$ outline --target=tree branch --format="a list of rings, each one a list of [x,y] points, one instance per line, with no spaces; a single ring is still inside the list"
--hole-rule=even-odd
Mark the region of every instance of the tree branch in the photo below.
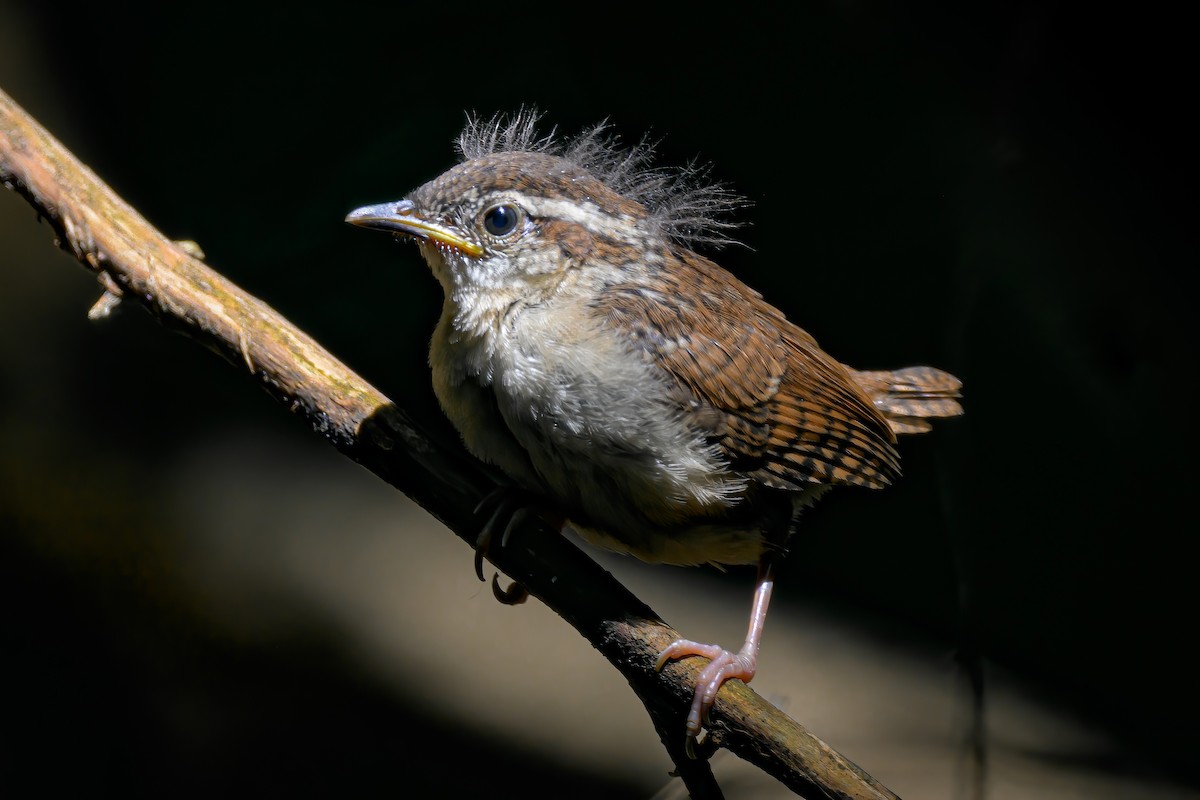
[[[485,467],[457,446],[433,441],[400,408],[260,300],[249,295],[158,232],[0,90],[0,181],[23,195],[56,232],[56,242],[96,274],[104,291],[90,315],[103,317],[119,300],[138,302],[162,320],[226,357],[344,453],[408,495],[472,546],[482,524],[472,509],[497,486]],[[702,661],[693,657],[655,672],[656,655],[679,634],[567,540],[532,518],[513,535],[519,545],[492,549],[487,558],[575,627],[625,676],[649,713],[692,797],[721,797],[706,761],[689,759],[683,752],[684,721]],[[752,762],[803,796],[836,798],[895,798],[894,794],[740,682],[731,680],[721,691],[712,714],[708,741]]]

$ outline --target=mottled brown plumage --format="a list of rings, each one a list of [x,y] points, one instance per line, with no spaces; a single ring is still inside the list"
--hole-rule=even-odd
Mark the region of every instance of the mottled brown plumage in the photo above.
[[[709,657],[688,719],[689,741],[694,738],[722,683],[731,677],[752,678],[771,585],[771,566],[787,539],[798,511],[832,486],[885,487],[901,474],[895,434],[928,431],[930,418],[959,415],[957,378],[930,367],[861,372],[845,367],[753,290],[689,245],[723,240],[726,226],[717,215],[734,201],[725,191],[700,184],[694,171],[678,175],[646,167],[647,147],[620,151],[594,130],[566,144],[536,136],[530,116],[471,123],[459,144],[465,160],[402,201],[358,209],[347,220],[414,238],[445,292],[446,303],[429,351],[435,392],[472,453],[502,468],[519,487],[541,496],[590,542],[649,560],[680,564],[761,564],[748,640],[737,653],[683,639],[665,650],[659,663],[693,654]]]
[[[824,353],[809,334],[787,321],[783,314],[711,261],[687,250],[666,253],[653,290],[640,281],[612,286],[595,301],[597,311],[628,335],[678,383],[683,397],[719,414],[713,433],[729,463],[748,476],[772,488],[802,490],[809,484],[854,485],[880,488],[899,476],[899,463],[888,422],[844,367]]]

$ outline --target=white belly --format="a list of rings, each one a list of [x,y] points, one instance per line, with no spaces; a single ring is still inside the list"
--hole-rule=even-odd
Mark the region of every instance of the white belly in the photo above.
[[[560,306],[549,319],[536,308],[526,309],[497,336],[453,336],[452,317],[443,316],[431,350],[435,389],[444,409],[473,454],[500,467],[518,483],[550,496],[588,521],[581,533],[598,544],[654,561],[743,563],[757,558],[759,533],[704,524],[681,537],[688,518],[713,518],[739,501],[747,481],[728,471],[715,448],[685,422],[684,411],[658,367],[623,350],[624,344],[586,314],[563,314]],[[552,322],[563,318],[583,322],[566,329]],[[722,558],[709,556],[717,541]]]

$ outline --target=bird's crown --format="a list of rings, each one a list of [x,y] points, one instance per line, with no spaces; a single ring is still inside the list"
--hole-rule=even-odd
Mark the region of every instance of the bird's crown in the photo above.
[[[413,194],[438,204],[471,194],[509,189],[552,198],[593,203],[609,214],[619,214],[648,224],[652,230],[688,247],[700,243],[719,245],[731,242],[730,231],[738,225],[727,216],[745,201],[708,177],[709,169],[693,162],[676,171],[652,165],[655,144],[645,137],[633,147],[624,147],[616,136],[610,135],[608,122],[602,122],[572,137],[560,137],[555,129],[544,135],[537,130],[541,115],[534,109],[522,109],[511,115],[497,115],[486,120],[471,114],[456,144],[462,163]]]

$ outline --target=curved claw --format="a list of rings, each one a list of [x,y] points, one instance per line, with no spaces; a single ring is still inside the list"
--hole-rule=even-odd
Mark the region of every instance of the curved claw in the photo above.
[[[495,507],[482,527],[476,540],[474,562],[475,572],[480,581],[484,581],[483,561],[492,543],[494,532],[504,517],[510,517],[501,536],[501,545],[505,545],[513,524],[513,520],[523,507],[513,508],[514,502],[511,496],[513,490],[508,487],[498,487],[483,498],[473,512],[477,514],[494,504]]]
[[[482,498],[473,511],[477,515],[492,509],[481,529],[475,544],[474,566],[475,572],[480,581],[485,581],[483,561],[496,539],[496,531],[504,524],[499,536],[499,547],[506,547],[512,533],[532,515],[540,516],[549,524],[560,530],[566,522],[564,517],[539,507],[534,496],[521,489],[511,486],[498,486]]]
[[[685,752],[688,757],[693,760],[711,758],[717,748],[711,742],[708,737],[701,739],[697,736],[688,735],[685,739]],[[697,747],[702,748],[702,752],[697,752]]]
[[[527,519],[536,514],[527,506],[520,506],[513,511],[503,532],[500,539],[500,544],[501,548],[506,547],[512,532],[516,529]]]
[[[476,540],[474,558],[475,573],[481,581],[485,581],[484,572],[484,559],[496,541],[496,534],[499,529],[499,547],[506,547],[512,534],[530,517],[536,515],[543,517],[547,522],[561,529],[566,519],[541,509],[533,502],[535,498],[523,490],[510,486],[499,486],[483,497],[474,509],[476,515],[490,510],[487,520],[483,525]],[[492,583],[493,593],[497,600],[507,605],[522,604],[528,597],[528,591],[515,581],[506,589],[500,589],[498,575],[494,575]]]
[[[507,589],[501,589],[498,574],[494,574],[492,584],[493,594],[498,601],[506,605],[516,605],[524,603],[529,597],[528,590],[515,581],[512,582]]]
[[[483,565],[484,556],[487,546],[491,542],[485,542],[477,540],[474,556],[474,569],[477,576],[481,582],[486,580],[484,576]]]

